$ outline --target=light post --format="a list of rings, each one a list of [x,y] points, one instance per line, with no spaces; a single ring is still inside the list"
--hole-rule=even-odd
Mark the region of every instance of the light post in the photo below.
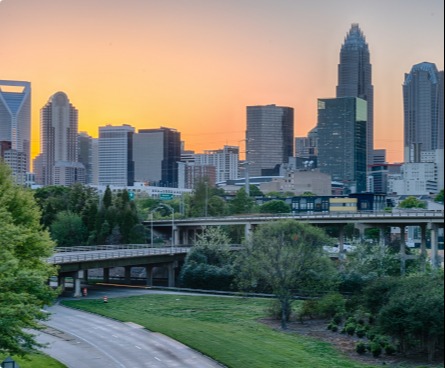
[[[171,211],[172,215],[172,224],[171,241],[171,253],[173,253],[174,241],[174,209],[173,207],[169,205],[164,203],[160,203],[160,206],[164,206],[168,208]],[[156,209],[157,209],[160,207],[158,206]]]

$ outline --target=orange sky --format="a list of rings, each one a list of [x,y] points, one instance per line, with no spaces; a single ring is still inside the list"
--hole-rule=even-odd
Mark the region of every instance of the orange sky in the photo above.
[[[54,92],[64,91],[79,111],[79,129],[97,137],[99,126],[129,124],[138,129],[164,126],[179,129],[187,148],[199,151],[219,148],[226,144],[243,145],[245,126],[245,106],[250,105],[274,104],[293,107],[295,111],[295,136],[303,136],[317,124],[316,98],[335,97],[340,46],[352,23],[359,23],[368,41],[371,54],[375,100],[375,148],[387,148],[389,162],[403,160],[402,144],[403,140],[402,85],[404,76],[414,64],[425,61],[433,62],[443,71],[444,39],[444,2],[439,0],[129,0],[4,0],[0,2],[0,79],[30,81],[32,85],[32,156],[39,153],[39,112]]]

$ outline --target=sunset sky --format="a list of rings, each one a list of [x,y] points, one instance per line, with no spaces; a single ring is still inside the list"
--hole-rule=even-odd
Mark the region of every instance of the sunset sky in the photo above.
[[[39,153],[40,110],[55,92],[64,91],[79,112],[79,129],[97,138],[99,126],[129,124],[138,129],[164,126],[177,129],[186,143],[186,148],[198,151],[221,148],[225,144],[243,146],[246,123],[246,106],[270,104],[293,107],[295,111],[295,136],[305,136],[317,123],[317,98],[335,97],[340,47],[352,23],[359,23],[369,45],[373,70],[375,117],[375,148],[386,148],[389,162],[403,161],[403,130],[402,85],[404,78],[414,64],[425,61],[435,63],[440,71],[444,69],[444,0],[76,0],[0,0],[0,79],[30,81],[32,85],[32,157]]]

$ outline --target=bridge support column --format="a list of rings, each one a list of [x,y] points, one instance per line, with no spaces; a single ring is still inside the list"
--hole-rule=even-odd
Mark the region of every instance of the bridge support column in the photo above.
[[[432,224],[431,227],[431,264],[434,270],[438,267],[438,227],[436,224]]]
[[[427,271],[426,270],[427,253],[426,246],[426,239],[427,225],[425,224],[421,224],[420,227],[420,237],[421,241],[420,248],[421,270],[423,272]]]
[[[249,239],[253,229],[253,227],[251,223],[247,223],[245,226],[245,240],[247,241]]]
[[[175,287],[175,262],[172,262],[167,265],[168,270],[168,287]]]
[[[400,272],[401,276],[405,276],[406,266],[406,250],[405,233],[406,227],[407,226],[404,225],[400,226],[400,249],[399,253],[400,259]]]
[[[73,274],[74,286],[74,297],[78,297],[82,296],[81,291],[81,285],[80,272],[82,271],[78,271]]]
[[[131,283],[131,266],[125,266],[124,269],[124,283],[130,285]]]
[[[109,283],[110,279],[110,268],[104,268],[103,271],[103,282],[108,283]]]
[[[179,237],[180,236],[180,232],[177,226],[174,226],[173,231],[173,236],[172,243],[173,247],[179,244],[180,244],[181,240]]]
[[[346,257],[345,253],[344,244],[344,226],[340,226],[339,228],[338,245],[338,256],[340,268],[341,270],[344,269],[344,262]]]
[[[150,287],[153,286],[153,265],[147,265],[145,266],[146,272],[146,286]]]

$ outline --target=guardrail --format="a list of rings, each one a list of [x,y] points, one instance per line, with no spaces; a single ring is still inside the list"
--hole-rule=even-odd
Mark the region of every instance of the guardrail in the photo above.
[[[140,256],[157,255],[176,254],[187,253],[190,248],[186,247],[166,247],[164,248],[156,248],[134,249],[106,250],[102,250],[97,252],[91,251],[83,251],[77,254],[59,255],[55,255],[47,259],[47,263],[58,264],[71,263],[88,261],[112,259],[115,258],[127,258]]]

